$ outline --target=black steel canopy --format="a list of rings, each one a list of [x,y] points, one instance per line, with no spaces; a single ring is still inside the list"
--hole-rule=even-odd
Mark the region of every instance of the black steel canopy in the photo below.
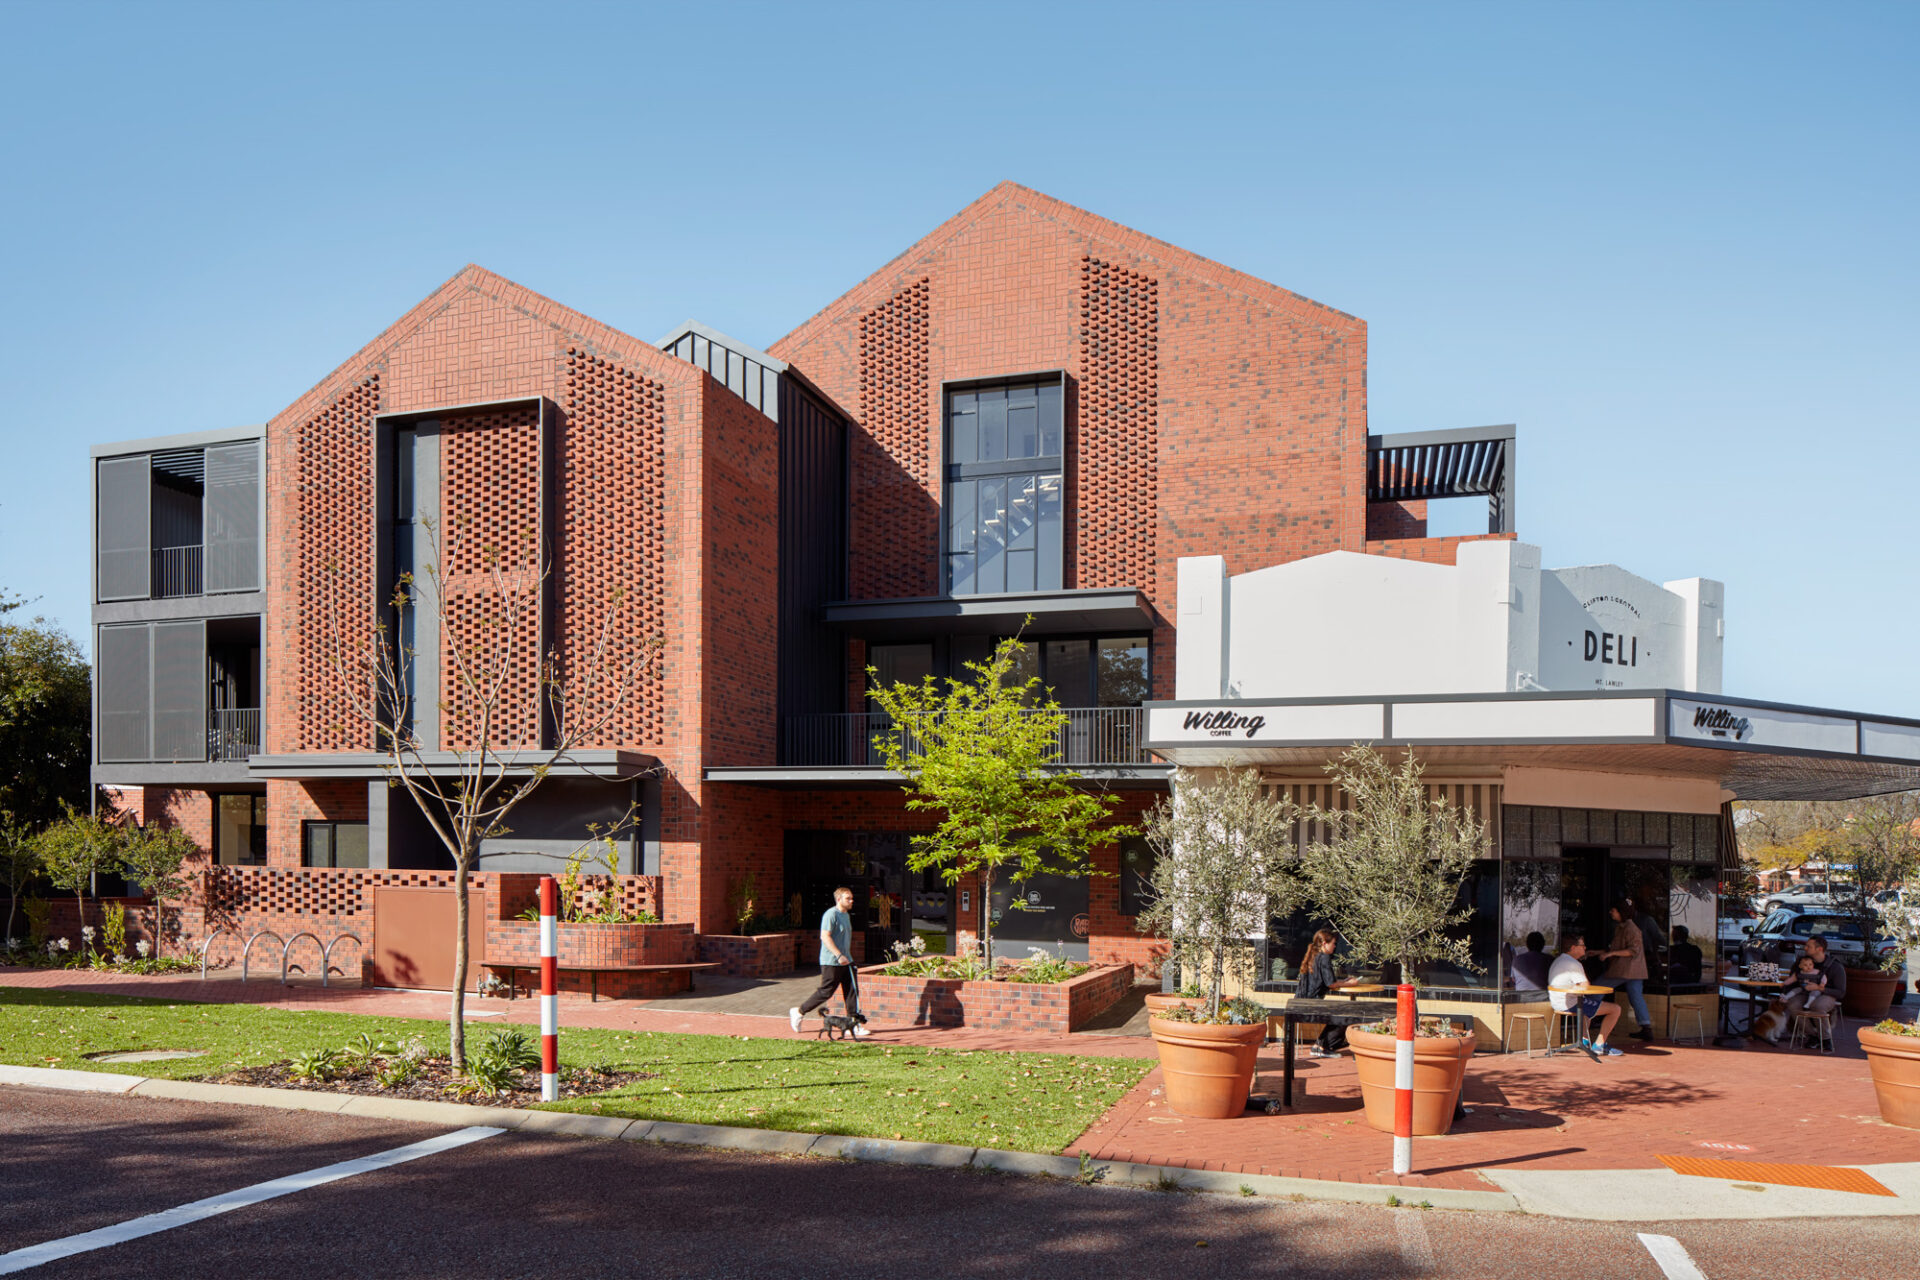
[[[1509,424],[1461,429],[1373,436],[1368,437],[1367,494],[1368,502],[1395,502],[1482,496],[1489,498],[1489,533],[1513,532],[1513,484],[1515,427]]]

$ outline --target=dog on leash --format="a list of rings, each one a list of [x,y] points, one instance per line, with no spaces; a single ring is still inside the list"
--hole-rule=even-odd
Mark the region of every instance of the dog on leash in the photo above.
[[[816,1033],[816,1038],[825,1038],[829,1040],[840,1040],[852,1036],[856,1027],[864,1024],[866,1020],[862,1014],[850,1016],[829,1014],[823,1012],[821,1029]]]

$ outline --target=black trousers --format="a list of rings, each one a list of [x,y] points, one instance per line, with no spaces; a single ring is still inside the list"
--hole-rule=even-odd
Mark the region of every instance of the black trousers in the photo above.
[[[1347,1038],[1345,1026],[1327,1024],[1315,1042],[1323,1052],[1336,1053],[1347,1048]]]
[[[844,993],[844,1003],[848,1016],[860,1018],[857,1007],[857,982],[852,965],[822,965],[820,983],[816,990],[800,1008],[803,1016],[810,1013],[830,1000],[838,988]]]

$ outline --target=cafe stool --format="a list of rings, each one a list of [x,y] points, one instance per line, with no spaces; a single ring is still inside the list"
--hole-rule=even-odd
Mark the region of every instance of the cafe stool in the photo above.
[[[1675,1035],[1675,1023],[1687,1015],[1691,1015],[1695,1025],[1693,1036],[1684,1038],[1694,1044],[1704,1044],[1706,1039],[1704,1028],[1704,1011],[1700,1004],[1693,1002],[1678,1002],[1670,1000],[1668,1005],[1667,1038],[1671,1043],[1681,1043],[1683,1038]]]
[[[1575,1008],[1564,1011],[1555,1011],[1555,1019],[1560,1035],[1561,1048],[1577,1047],[1585,1021],[1576,1002]]]
[[[1516,1051],[1512,1044],[1515,1023],[1525,1023],[1527,1032],[1525,1056],[1532,1057],[1536,1055],[1532,1040],[1535,1023],[1540,1024],[1544,1042],[1543,1048],[1551,1050],[1551,1028],[1545,1026],[1548,1014],[1535,1012],[1533,1013],[1516,1013],[1509,1015],[1506,1040],[1506,1052],[1511,1053]]]
[[[1804,1039],[1808,1047],[1814,1047],[1824,1054],[1834,1053],[1834,1045],[1832,1033],[1832,1014],[1802,1010],[1794,1015],[1793,1024],[1788,1043],[1795,1047],[1801,1047]]]

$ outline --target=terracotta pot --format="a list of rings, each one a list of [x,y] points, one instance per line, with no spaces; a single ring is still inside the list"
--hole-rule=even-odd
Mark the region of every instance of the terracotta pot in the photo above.
[[[1267,1034],[1266,1021],[1241,1025],[1216,1025],[1178,1022],[1151,1016],[1149,1026],[1159,1054],[1168,1104],[1178,1113],[1195,1118],[1224,1119],[1241,1115],[1245,1110],[1259,1050]]]
[[[1846,971],[1847,988],[1842,1000],[1841,1010],[1845,1015],[1875,1022],[1886,1018],[1900,983],[1900,973],[1847,967]]]
[[[1159,1013],[1171,1008],[1198,1007],[1205,1004],[1205,999],[1201,997],[1188,997],[1167,993],[1150,993],[1145,998],[1145,1004],[1148,1010],[1154,1013]]]
[[[1471,1034],[1464,1037],[1432,1037],[1415,1039],[1413,1135],[1430,1136],[1448,1133],[1461,1091],[1466,1065],[1476,1047],[1476,1037]],[[1391,1134],[1394,1130],[1396,1037],[1349,1028],[1346,1040],[1354,1055],[1363,1097],[1366,1120],[1371,1127]]]
[[[1860,1046],[1867,1056],[1882,1119],[1895,1126],[1920,1129],[1920,1037],[1890,1034],[1863,1027],[1858,1033]]]

